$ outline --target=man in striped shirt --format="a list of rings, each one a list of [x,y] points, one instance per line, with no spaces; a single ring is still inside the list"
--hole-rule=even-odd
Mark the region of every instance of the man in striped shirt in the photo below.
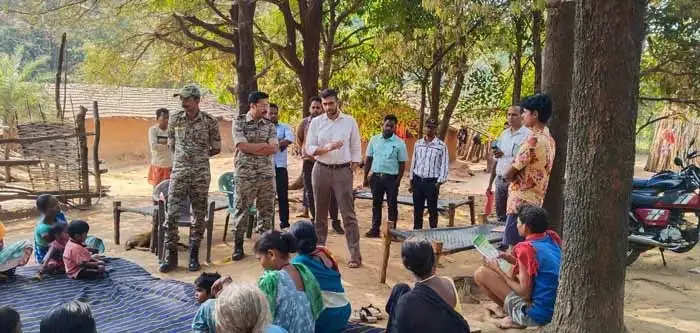
[[[437,121],[433,119],[428,119],[425,124],[426,134],[424,138],[420,139],[415,143],[411,162],[410,173],[410,186],[409,191],[413,193],[414,217],[414,229],[422,229],[423,223],[423,215],[426,199],[429,213],[429,223],[431,228],[436,228],[438,216],[437,205],[440,186],[447,180],[449,163],[449,158],[446,144],[436,137]]]

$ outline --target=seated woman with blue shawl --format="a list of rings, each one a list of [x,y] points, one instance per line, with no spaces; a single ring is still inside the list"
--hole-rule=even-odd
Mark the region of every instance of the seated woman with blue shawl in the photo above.
[[[303,333],[314,332],[315,321],[323,310],[323,302],[319,285],[311,271],[304,264],[290,263],[290,253],[296,252],[297,245],[294,236],[289,233],[282,233],[278,231],[266,231],[256,243],[254,249],[256,256],[265,271],[258,281],[258,286],[265,295],[269,303],[274,324],[286,329],[290,333]]]
[[[292,263],[305,265],[312,272],[319,284],[325,308],[316,321],[315,328],[315,333],[335,333],[344,331],[351,313],[351,307],[341,282],[341,276],[336,263],[329,250],[324,247],[317,246],[317,238],[313,224],[307,221],[301,221],[296,223],[292,226],[290,231],[297,240],[298,252],[297,256],[292,259]]]

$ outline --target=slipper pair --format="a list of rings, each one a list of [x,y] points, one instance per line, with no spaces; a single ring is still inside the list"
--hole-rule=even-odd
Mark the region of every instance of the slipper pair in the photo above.
[[[375,323],[379,320],[385,319],[380,309],[376,308],[371,304],[365,307],[361,307],[360,310],[354,310],[352,314],[351,319],[353,321],[367,323]]]

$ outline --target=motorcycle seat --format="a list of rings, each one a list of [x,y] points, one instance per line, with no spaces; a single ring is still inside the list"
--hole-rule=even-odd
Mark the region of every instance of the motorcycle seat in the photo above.
[[[654,206],[661,198],[651,195],[643,194],[632,192],[631,195],[631,205],[634,207],[654,207]]]
[[[663,190],[672,189],[682,184],[682,180],[678,179],[650,179],[634,178],[632,186],[633,189],[640,189],[651,188],[656,189]]]

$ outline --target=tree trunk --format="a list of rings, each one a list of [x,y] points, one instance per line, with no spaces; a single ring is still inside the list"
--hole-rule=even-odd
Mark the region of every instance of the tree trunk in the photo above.
[[[463,70],[460,70],[457,75],[454,88],[452,94],[444,111],[444,115],[439,127],[438,134],[439,138],[444,141],[449,128],[451,117],[459,99],[464,84],[465,78],[465,74]]]
[[[571,42],[574,38],[574,27],[571,23],[575,17],[575,2],[565,1],[558,4],[548,9],[548,18],[546,34],[545,57],[545,66],[543,72],[543,91],[552,98],[552,115],[549,121],[549,129],[556,143],[556,153],[543,206],[549,214],[551,227],[561,234],[562,230],[563,203],[563,195],[565,187],[565,172],[567,149],[571,87],[574,47]]]
[[[419,139],[423,137],[423,133],[425,121],[425,112],[427,93],[427,81],[428,80],[425,79],[421,80],[421,99],[419,120],[419,124],[418,137]]]
[[[513,82],[512,105],[519,104],[521,97],[523,68],[521,63],[524,45],[524,23],[521,17],[516,17],[514,20],[515,47],[515,51],[512,56],[513,66],[513,76],[514,82]]]
[[[302,73],[300,79],[302,87],[303,103],[303,115],[307,117],[310,113],[309,110],[311,98],[318,95],[320,36],[320,30],[322,26],[321,18],[322,4],[322,0],[311,0],[309,1],[298,1],[300,9],[303,31],[303,64]]]
[[[429,119],[433,119],[437,121],[439,115],[440,107],[441,82],[443,73],[442,72],[441,67],[438,63],[434,68],[431,74],[431,97],[430,104],[431,108],[430,110]]]
[[[643,16],[646,2],[642,0],[581,0],[576,2],[574,68],[566,170],[567,178],[565,197],[564,219],[572,222],[564,224],[564,232],[567,236],[564,242],[561,272],[554,317],[548,330],[554,332],[624,332],[624,301],[625,256],[629,199],[633,173],[641,46],[644,32]]]
[[[239,1],[237,7],[232,9],[231,15],[237,15],[238,21],[238,52],[236,65],[238,85],[237,90],[239,114],[244,114],[248,112],[249,106],[247,102],[249,93],[258,90],[256,74],[255,55],[255,50],[253,30],[253,23],[256,7],[256,1]]]
[[[532,36],[533,50],[534,78],[534,94],[542,92],[542,49],[541,38],[542,16],[542,11],[538,9],[532,10]]]

